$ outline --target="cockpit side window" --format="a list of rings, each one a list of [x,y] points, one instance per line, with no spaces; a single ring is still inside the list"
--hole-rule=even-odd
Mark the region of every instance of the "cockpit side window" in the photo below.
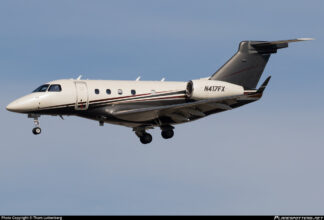
[[[49,86],[49,84],[45,84],[41,86],[34,90],[33,93],[36,92],[45,92]]]
[[[58,92],[62,91],[61,85],[57,84],[53,84],[49,87],[48,91],[51,92]]]

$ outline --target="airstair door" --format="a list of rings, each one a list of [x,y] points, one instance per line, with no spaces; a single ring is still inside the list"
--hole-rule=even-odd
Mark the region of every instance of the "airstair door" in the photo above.
[[[88,90],[86,82],[79,81],[75,81],[76,93],[76,100],[75,109],[78,110],[87,110],[88,108],[89,103]]]

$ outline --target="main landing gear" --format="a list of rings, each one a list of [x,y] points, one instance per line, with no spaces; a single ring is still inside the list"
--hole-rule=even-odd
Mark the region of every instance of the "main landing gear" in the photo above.
[[[38,117],[39,119],[40,115],[28,115],[29,118],[33,118],[34,120],[34,124],[35,126],[32,130],[32,131],[34,135],[39,135],[41,132],[41,128],[39,126],[39,122]]]
[[[161,128],[161,136],[165,139],[169,139],[173,137],[174,135],[174,130],[173,132],[174,127],[172,126],[164,126],[162,127]]]
[[[141,127],[140,128],[136,128],[132,129],[134,130],[136,135],[139,137],[142,144],[147,144],[151,142],[152,140],[152,135],[146,132],[145,129],[146,128]]]
[[[142,144],[148,144],[152,142],[152,135],[146,132],[146,131],[145,127],[140,127],[138,128],[134,128],[135,133],[139,138]],[[169,125],[167,126],[162,126],[161,129],[161,136],[165,139],[169,139],[173,137],[174,135],[174,130],[173,132],[174,127]]]
[[[174,133],[173,129],[175,128],[171,126],[164,126],[166,127],[161,127],[161,134],[164,139],[169,139],[173,137]]]
[[[140,140],[142,144],[146,144],[151,143],[152,139],[152,135],[148,133],[145,132],[140,138]]]

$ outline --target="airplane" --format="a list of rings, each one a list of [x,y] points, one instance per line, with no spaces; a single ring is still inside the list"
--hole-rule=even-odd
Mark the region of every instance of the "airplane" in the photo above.
[[[162,81],[140,81],[139,78],[134,81],[102,80],[82,80],[81,76],[76,79],[67,79],[51,81],[40,86],[31,93],[12,102],[6,107],[8,111],[27,114],[29,118],[33,118],[35,126],[32,131],[36,136],[42,132],[38,120],[41,115],[51,115],[55,116],[72,115],[98,121],[100,126],[108,123],[130,127],[139,138],[142,144],[149,144],[152,140],[152,135],[146,131],[157,127],[161,128],[161,134],[164,139],[171,139],[174,135],[174,125],[194,121],[213,114],[237,108],[256,101],[260,99],[271,77],[267,77],[260,87],[256,89],[257,84],[272,53],[276,53],[278,49],[287,48],[289,43],[302,41],[313,40],[312,38],[296,38],[298,39],[275,41],[244,41],[240,42],[238,50],[231,58],[210,77],[192,80],[188,82],[177,82],[165,81],[163,77]]]

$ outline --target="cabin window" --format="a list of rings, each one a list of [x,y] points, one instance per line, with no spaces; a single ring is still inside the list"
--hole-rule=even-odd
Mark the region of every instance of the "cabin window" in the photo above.
[[[58,92],[62,91],[61,86],[62,85],[54,84],[50,86],[48,90],[50,92]]]
[[[95,94],[99,94],[100,93],[99,89],[95,89]]]
[[[106,89],[106,92],[109,96],[111,94],[111,90],[110,89]]]
[[[45,84],[41,86],[34,90],[33,92],[45,92],[49,86],[49,84]]]
[[[124,94],[123,93],[122,89],[118,89],[118,94],[120,95]]]
[[[134,95],[136,95],[136,90],[132,89],[134,90],[131,90],[131,94]]]

